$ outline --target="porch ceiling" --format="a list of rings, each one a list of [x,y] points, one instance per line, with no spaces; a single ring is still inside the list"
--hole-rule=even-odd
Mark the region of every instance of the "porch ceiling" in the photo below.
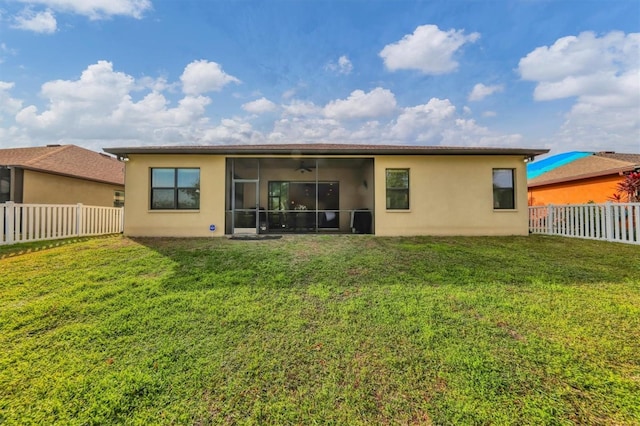
[[[362,158],[336,159],[334,158],[264,158],[259,158],[261,170],[276,169],[288,169],[295,170],[299,168],[303,162],[306,167],[316,167],[316,160],[318,168],[329,168],[333,169],[342,168],[358,168],[363,166],[368,161],[372,159]]]

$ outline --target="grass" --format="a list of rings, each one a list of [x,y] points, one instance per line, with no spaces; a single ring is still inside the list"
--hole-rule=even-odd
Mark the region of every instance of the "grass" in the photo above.
[[[32,244],[27,248],[0,248],[0,424],[461,424],[640,424],[640,259],[637,246],[539,236],[499,238],[379,238],[367,236],[292,236],[270,241],[235,241],[223,239],[132,239],[113,237],[73,241],[57,246]]]

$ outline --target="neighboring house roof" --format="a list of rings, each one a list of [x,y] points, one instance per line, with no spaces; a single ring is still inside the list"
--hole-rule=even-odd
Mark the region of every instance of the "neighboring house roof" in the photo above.
[[[640,168],[640,154],[620,154],[608,152],[601,152],[577,158],[570,162],[557,167],[529,180],[528,187],[534,187],[603,176],[620,174]]]
[[[124,185],[124,165],[114,157],[72,145],[49,145],[42,147],[35,147],[0,149],[0,165],[5,166],[19,167],[25,169],[78,178],[117,185]]]
[[[304,155],[521,155],[530,158],[547,153],[546,149],[495,148],[483,147],[454,147],[432,146],[394,145],[329,144],[273,144],[271,145],[231,145],[191,146],[156,146],[107,148],[103,151],[120,156],[125,156],[129,154],[228,154],[237,155],[241,154]]]
[[[640,154],[617,153],[613,152],[599,152],[594,155],[603,157],[631,163],[638,165],[640,165]]]
[[[577,159],[592,155],[592,152],[587,152],[574,151],[570,152],[559,154],[527,164],[527,178],[532,179],[561,166],[569,163]]]

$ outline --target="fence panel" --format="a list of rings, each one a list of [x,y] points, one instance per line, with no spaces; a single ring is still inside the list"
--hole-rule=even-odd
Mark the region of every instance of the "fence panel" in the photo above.
[[[8,240],[9,237],[7,232],[8,230],[8,216],[9,208],[7,204],[0,204],[0,244],[1,244]]]
[[[81,204],[71,205],[27,204],[18,204],[11,202],[0,204],[0,245],[5,245],[23,242],[68,238],[76,236],[102,235],[106,234],[119,233],[123,231],[123,207],[85,206]]]
[[[531,233],[553,235],[602,240],[632,244],[640,244],[640,203],[608,203],[601,204],[529,206],[529,229]]]

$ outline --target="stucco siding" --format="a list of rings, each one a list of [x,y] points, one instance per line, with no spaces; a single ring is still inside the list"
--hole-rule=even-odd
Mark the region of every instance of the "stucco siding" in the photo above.
[[[113,207],[115,190],[123,191],[125,187],[116,185],[109,184],[29,170],[24,170],[23,181],[23,203],[50,204],[72,204],[81,203],[87,205],[102,206]]]
[[[622,181],[622,177],[616,175],[612,175],[559,183],[529,188],[529,204],[535,206],[553,204],[584,204],[590,202],[601,203],[609,201],[615,192],[617,184]]]
[[[380,156],[375,159],[376,194],[375,199],[375,223],[376,235],[386,236],[411,235],[528,235],[528,220],[526,174],[525,164],[521,156]],[[410,193],[410,210],[386,210],[386,199],[385,173],[387,168],[409,168]],[[493,205],[493,187],[492,172],[493,168],[508,168],[515,169],[515,210],[494,210]]]
[[[340,181],[340,210],[374,206],[374,234],[384,236],[411,235],[528,235],[528,221],[526,171],[522,156],[487,155],[407,156],[375,156],[372,167],[370,162],[360,169],[319,169],[318,180],[323,181]],[[180,155],[130,154],[126,167],[126,187],[125,234],[132,236],[224,236],[225,230],[226,156],[190,154]],[[150,209],[150,169],[157,167],[200,167],[200,209],[196,211],[159,211]],[[391,211],[386,209],[385,172],[386,168],[408,168],[410,172],[410,209],[406,211]],[[515,182],[516,208],[512,210],[494,210],[493,205],[493,190],[492,171],[495,167],[515,169]],[[266,186],[269,180],[303,180],[307,177],[289,170],[273,171],[262,177],[260,206],[266,206]],[[315,179],[315,173],[307,173],[309,181]],[[341,222],[349,220],[346,214],[341,216]],[[209,231],[210,225],[216,225],[216,231]],[[346,222],[341,227],[349,228]]]
[[[225,225],[224,215],[225,203],[225,160],[224,156],[200,155],[130,155],[129,160],[126,164],[125,183],[126,190],[124,234],[131,236],[223,236]],[[150,210],[150,168],[167,167],[173,168],[190,167],[200,168],[200,209],[196,211],[184,210]],[[216,231],[210,231],[210,225],[215,225]]]

